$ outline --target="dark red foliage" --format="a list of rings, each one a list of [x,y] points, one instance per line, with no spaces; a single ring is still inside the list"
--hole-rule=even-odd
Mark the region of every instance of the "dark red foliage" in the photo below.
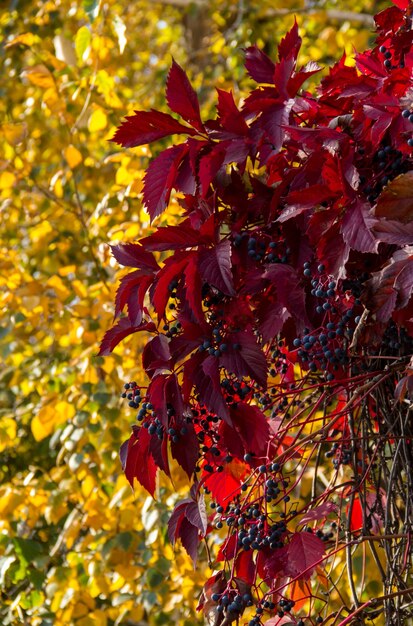
[[[132,486],[135,478],[153,495],[158,468],[169,474],[168,454],[175,458],[193,482],[191,497],[177,504],[167,527],[171,543],[179,539],[195,563],[201,538],[208,537],[213,524],[228,531],[217,557],[226,567],[207,581],[200,604],[207,615],[217,615],[215,624],[233,622],[252,603],[271,612],[292,581],[310,581],[336,543],[321,531],[321,522],[339,510],[335,492],[323,494],[297,512],[290,501],[302,475],[288,464],[301,458],[310,439],[303,423],[313,424],[325,410],[316,445],[333,444],[334,469],[350,463],[361,482],[370,480],[372,459],[348,448],[351,431],[349,402],[358,416],[362,401],[375,420],[371,430],[379,432],[380,410],[369,393],[353,392],[381,372],[401,403],[413,393],[408,355],[413,351],[413,222],[412,175],[413,133],[412,38],[406,0],[399,0],[376,17],[377,41],[372,49],[356,55],[356,67],[347,65],[344,55],[321,81],[316,95],[302,89],[304,82],[321,69],[314,63],[296,68],[301,42],[296,22],[280,43],[276,62],[254,45],[245,51],[245,69],[257,84],[239,108],[232,93],[219,89],[215,119],[202,121],[197,96],[182,68],[174,61],[167,80],[166,103],[184,122],[160,111],[138,112],[121,124],[113,140],[128,148],[174,134],[187,134],[183,141],[164,150],[149,164],[144,181],[143,200],[153,222],[168,206],[173,190],[179,191],[182,220],[178,225],[159,227],[138,242],[111,247],[117,261],[135,270],[122,278],[116,298],[115,325],[105,334],[99,354],[109,354],[125,336],[144,330],[148,335],[141,362],[149,380],[146,390],[129,392],[130,406],[138,410],[138,425],[121,450],[122,465]],[[362,516],[362,497],[357,493],[348,532],[359,531],[369,514],[378,529],[379,515],[371,502]],[[203,500],[205,491],[215,508],[208,518]],[[348,499],[349,489],[342,487],[341,498]],[[268,591],[260,590],[259,579],[265,580]],[[396,356],[402,366],[393,368]]]

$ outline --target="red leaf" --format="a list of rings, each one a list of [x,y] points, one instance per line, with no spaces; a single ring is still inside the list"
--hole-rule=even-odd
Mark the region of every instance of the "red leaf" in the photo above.
[[[204,500],[202,496],[196,501],[192,499],[187,499],[177,504],[168,523],[168,536],[173,546],[178,538],[180,538],[183,546],[193,561],[195,567],[196,562],[199,542],[199,533],[205,535],[207,527],[207,520]]]
[[[357,69],[364,74],[368,76],[381,77],[386,76],[386,71],[381,61],[378,57],[377,53],[372,50],[368,50],[366,51],[355,55],[356,65]]]
[[[205,485],[211,493],[213,499],[221,506],[226,507],[235,497],[241,493],[240,486],[247,473],[245,464],[239,462],[239,461],[234,460],[230,463],[224,465],[224,470],[221,472],[208,475],[204,483]]]
[[[159,320],[164,316],[166,305],[171,294],[169,287],[172,280],[179,276],[180,277],[191,257],[189,253],[188,254],[176,252],[175,254],[167,259],[164,266],[159,272],[152,296],[152,303]]]
[[[233,281],[231,259],[231,241],[228,239],[222,241],[213,248],[200,251],[198,266],[200,274],[204,281],[215,287],[226,295],[235,296],[235,291]]]
[[[147,390],[147,396],[149,397],[150,401],[153,406],[154,412],[165,428],[168,428],[168,420],[166,394],[166,386],[168,379],[168,375],[157,373],[152,379]]]
[[[268,268],[264,274],[264,278],[268,279],[272,282],[276,295],[276,304],[277,308],[286,309],[294,319],[298,330],[309,324],[309,322],[306,311],[305,300],[305,293],[303,288],[300,284],[300,278],[295,269],[288,265],[284,264],[275,264]]]
[[[151,437],[146,428],[140,428],[132,434],[128,442],[123,445],[121,451],[121,457],[122,465],[126,476],[133,489],[134,485],[134,477],[153,497],[155,491],[157,467],[153,458],[150,452],[150,445]]]
[[[395,4],[398,8],[403,10],[408,8],[409,4],[409,0],[392,0],[393,4]]]
[[[267,419],[261,410],[256,406],[247,404],[243,402],[238,402],[237,407],[231,409],[231,418],[235,428],[238,432],[244,444],[246,450],[253,453],[257,456],[264,455],[267,451],[270,431]]]
[[[208,153],[203,155],[200,159],[198,173],[201,187],[202,197],[206,198],[208,194],[211,183],[213,183],[215,177],[223,164],[225,156],[225,149],[220,143],[216,143]]]
[[[291,56],[296,60],[302,41],[302,40],[298,32],[298,25],[296,19],[294,19],[294,23],[292,27],[281,40],[281,41],[278,47],[278,54],[280,60],[287,58]]]
[[[326,501],[310,510],[306,512],[300,520],[300,524],[306,524],[309,522],[327,517],[331,512],[337,512],[337,506],[333,503],[329,501]]]
[[[287,88],[287,84],[289,83],[294,71],[296,63],[293,56],[289,56],[288,58],[283,58],[280,62],[276,64],[274,72],[274,82],[279,94],[284,100],[288,99],[289,95]],[[290,109],[294,103],[292,100],[291,104]]]
[[[304,188],[292,191],[288,195],[286,201],[286,206],[277,220],[279,222],[284,222],[296,217],[305,211],[311,209],[325,201],[331,200],[334,195],[331,189],[327,185],[318,183]]]
[[[263,386],[266,386],[267,376],[267,362],[264,353],[258,344],[255,335],[249,330],[243,332],[233,333],[227,338],[229,340],[227,351],[222,354],[219,358],[220,362],[228,371],[233,373],[238,377],[249,376]]]
[[[202,283],[200,275],[199,275],[197,259],[193,256],[188,263],[184,271],[185,279],[185,296],[189,307],[195,319],[202,323],[206,322],[202,306]]]
[[[230,426],[225,422],[221,421],[219,428],[219,433],[223,445],[231,456],[235,457],[242,460],[247,450],[237,430]]]
[[[145,370],[152,377],[156,372],[156,370],[161,370],[169,368],[171,357],[169,349],[169,342],[166,336],[162,334],[159,334],[148,341],[144,348],[142,356],[142,363]]]
[[[147,144],[172,134],[179,134],[184,133],[190,135],[194,135],[196,131],[183,125],[168,114],[161,112],[152,109],[150,112],[144,111],[135,111],[135,115],[126,117],[126,120],[118,127],[112,140],[126,148],[134,147]]]
[[[208,522],[205,503],[204,498],[201,493],[197,501],[194,501],[187,505],[185,509],[185,515],[190,523],[197,528],[202,535],[205,535],[207,530]]]
[[[316,62],[310,61],[296,73],[293,74],[289,80],[287,86],[287,90],[290,97],[294,97],[299,89],[306,80],[311,76],[318,72],[322,69]]]
[[[148,274],[146,270],[137,270],[122,277],[116,294],[115,303],[115,319],[119,317],[125,306],[128,305],[128,315],[131,325],[138,326],[142,320],[144,298],[147,290],[153,281],[153,274]]]
[[[379,243],[372,233],[367,223],[368,217],[367,206],[358,201],[353,206],[348,207],[342,220],[341,231],[345,243],[358,252],[377,252],[378,244]]]
[[[203,238],[197,230],[193,229],[190,225],[189,220],[187,220],[177,226],[160,227],[150,235],[140,240],[140,242],[146,250],[162,251],[193,247],[198,245],[204,242],[208,242],[208,239]]]
[[[169,148],[160,153],[150,164],[144,177],[143,194],[144,202],[152,221],[163,212],[169,202],[171,192],[177,178],[181,162],[188,151],[188,146],[184,143]]]
[[[267,138],[270,142],[271,146],[271,154],[279,151],[284,141],[285,135],[285,126],[289,124],[289,118],[292,107],[294,103],[294,99],[289,99],[286,103],[282,102],[275,104],[263,112],[260,117],[251,124],[251,128],[253,132],[260,131],[260,135],[264,131]]]
[[[192,423],[182,423],[182,425],[186,430],[185,434],[180,434],[177,442],[171,441],[171,453],[173,458],[176,459],[179,464],[184,470],[190,479],[192,477],[199,457],[198,439]]]
[[[406,224],[403,222],[385,219],[376,221],[372,224],[371,229],[379,241],[382,241],[387,243],[396,244],[400,246],[405,245],[410,245],[413,241],[413,221]]]
[[[237,578],[239,578],[249,586],[253,585],[255,577],[255,565],[251,551],[246,551],[242,550],[238,555],[236,559],[235,568]]]
[[[388,184],[378,198],[374,212],[377,217],[383,217],[399,221],[405,224],[413,221],[413,196],[412,192],[413,178],[413,172],[410,171],[397,177]]]
[[[366,284],[366,292],[364,297],[370,311],[376,314],[377,320],[381,322],[387,322],[396,308],[399,309],[405,308],[413,292],[413,255],[409,255],[409,248],[406,250],[400,250],[394,253],[388,264],[383,267],[380,271],[373,273],[371,278]]]
[[[255,45],[246,49],[245,53],[245,66],[252,79],[259,83],[264,83],[273,84],[273,78],[275,66],[269,57],[256,46]]]
[[[98,354],[100,356],[108,356],[118,344],[127,336],[136,332],[143,330],[153,331],[155,327],[153,323],[149,322],[138,325],[132,325],[129,318],[121,318],[118,323],[106,332],[101,342]]]
[[[155,271],[159,270],[159,266],[152,253],[149,252],[140,244],[127,243],[125,244],[114,245],[110,246],[113,255],[120,264],[126,266]]]
[[[322,540],[312,533],[304,531],[294,533],[288,547],[288,557],[285,566],[285,573],[293,578],[297,577],[308,580],[325,552],[325,545]]]
[[[170,476],[169,462],[168,455],[168,441],[167,437],[163,437],[161,441],[157,436],[153,437],[152,435],[150,445],[150,452],[154,460],[156,465],[168,476]]]
[[[225,589],[227,584],[224,572],[223,571],[219,571],[208,579],[202,590],[196,610],[198,611],[203,610],[205,618],[211,623],[215,621],[217,602],[212,600],[212,596],[216,593],[222,594]],[[212,619],[208,619],[210,615]]]
[[[239,110],[235,104],[232,92],[227,92],[217,88],[218,96],[218,104],[217,106],[218,118],[223,128],[228,132],[243,136],[248,133],[248,126],[243,115]]]
[[[201,119],[198,99],[195,91],[191,85],[186,74],[179,64],[177,64],[174,59],[167,78],[166,97],[170,109],[179,115],[199,131],[204,132],[204,127]]]
[[[200,542],[199,535],[197,528],[191,524],[189,520],[185,516],[181,522],[180,529],[180,536],[182,544],[190,558],[192,559],[194,567],[195,567],[197,559],[199,542]]]

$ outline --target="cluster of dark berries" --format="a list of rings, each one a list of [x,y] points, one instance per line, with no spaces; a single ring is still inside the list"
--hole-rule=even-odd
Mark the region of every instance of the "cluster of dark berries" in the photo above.
[[[253,389],[251,385],[244,381],[241,381],[236,379],[232,380],[229,378],[224,378],[221,382],[221,386],[223,389],[226,402],[236,408],[236,403],[242,400],[246,400],[251,393]]]
[[[395,63],[392,52],[386,46],[382,45],[379,48],[379,52],[383,55],[384,59],[383,64],[385,68],[389,70],[399,68],[404,68],[405,66],[403,59]]]
[[[226,616],[236,619],[244,612],[245,608],[253,605],[251,594],[247,593],[242,595],[233,589],[231,589],[222,594],[214,593],[211,598],[215,602],[217,602],[217,613],[225,613]]]
[[[374,156],[370,168],[366,170],[363,158],[359,166],[360,176],[360,188],[367,197],[368,201],[373,204],[385,186],[397,176],[408,171],[410,166],[408,162],[401,151],[396,149],[389,145],[385,145],[380,148]]]
[[[280,236],[275,238],[276,240],[269,240],[268,235],[264,238],[260,238],[257,232],[253,237],[249,233],[243,232],[245,233],[237,233],[234,237],[234,247],[240,247],[246,244],[247,255],[253,260],[258,262],[262,261],[266,263],[288,263],[289,257],[291,250],[285,244],[284,240],[279,233]]]
[[[343,283],[338,290],[336,281],[324,273],[324,265],[320,264],[317,268],[318,276],[314,276],[308,261],[304,265],[304,275],[311,279],[311,294],[318,302],[315,308],[317,314],[322,316],[320,326],[312,331],[304,329],[302,336],[296,337],[293,341],[293,345],[301,362],[310,372],[324,371],[327,382],[335,379],[335,372],[346,367],[349,361],[347,354],[347,347],[353,336],[355,329],[361,318],[362,309],[360,300],[354,297],[355,293],[348,293]]]
[[[121,395],[122,398],[127,398],[129,401],[129,406],[134,409],[138,409],[142,400],[141,395],[141,391],[136,382],[132,381],[134,382],[125,383],[124,390]]]

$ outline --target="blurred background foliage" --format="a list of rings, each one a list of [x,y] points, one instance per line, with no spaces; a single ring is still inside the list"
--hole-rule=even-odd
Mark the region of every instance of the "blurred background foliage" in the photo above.
[[[1,62],[0,111],[0,531],[0,623],[36,626],[93,626],[187,624],[201,623],[194,609],[208,569],[205,556],[195,575],[186,557],[179,551],[174,555],[165,535],[166,520],[177,494],[186,494],[186,482],[179,473],[174,484],[161,483],[156,503],[139,489],[133,494],[122,475],[117,449],[128,434],[134,415],[119,399],[124,382],[133,378],[144,385],[136,336],[105,359],[96,357],[99,341],[111,323],[115,290],[121,272],[111,259],[107,243],[137,239],[149,225],[140,197],[142,175],[151,153],[146,147],[120,151],[108,141],[123,116],[134,109],[165,108],[164,85],[172,56],[187,70],[199,92],[205,114],[212,109],[215,95],[213,87],[232,88],[237,96],[250,83],[244,72],[242,48],[256,42],[274,56],[277,42],[297,17],[303,39],[302,64],[314,59],[324,65],[355,49],[363,49],[372,38],[372,14],[389,3],[370,0],[323,1],[287,0],[135,0],[129,3],[122,0],[11,0],[0,7]],[[164,219],[173,220],[173,208]]]

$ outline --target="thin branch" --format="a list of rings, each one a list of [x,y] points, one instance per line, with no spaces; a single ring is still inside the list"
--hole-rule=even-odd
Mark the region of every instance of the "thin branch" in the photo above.
[[[267,11],[265,15],[259,18],[257,22],[266,22],[275,18],[290,15],[320,15],[320,13],[324,13],[327,19],[330,20],[357,22],[368,28],[374,28],[374,20],[372,15],[364,13],[360,13],[352,11],[348,11],[332,9],[302,9],[298,8],[294,9],[281,8]]]

